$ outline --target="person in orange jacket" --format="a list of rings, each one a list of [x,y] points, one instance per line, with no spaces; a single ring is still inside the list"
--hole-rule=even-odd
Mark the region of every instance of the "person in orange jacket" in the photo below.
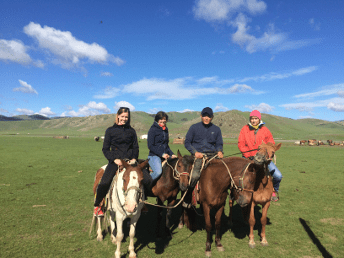
[[[258,146],[263,142],[266,143],[271,142],[275,144],[273,137],[269,129],[265,125],[265,124],[261,119],[261,113],[257,110],[253,110],[250,114],[250,122],[241,129],[240,134],[238,140],[238,147],[244,157],[252,160],[257,151]],[[282,180],[282,174],[273,162],[271,161],[268,167],[269,171],[273,178],[274,191],[272,197],[272,201],[278,201],[279,197],[278,193],[281,180]]]

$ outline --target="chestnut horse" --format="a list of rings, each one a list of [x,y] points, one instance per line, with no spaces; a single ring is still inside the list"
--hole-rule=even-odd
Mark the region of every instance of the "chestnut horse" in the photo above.
[[[256,171],[251,162],[246,159],[238,157],[232,157],[230,158],[225,158],[221,160],[212,160],[208,166],[202,172],[199,182],[200,191],[199,196],[200,203],[203,209],[207,234],[206,247],[206,251],[205,253],[207,257],[211,257],[211,244],[212,240],[211,231],[212,228],[210,212],[212,209],[216,211],[215,218],[215,227],[216,231],[215,236],[215,243],[218,251],[224,251],[221,241],[220,228],[221,230],[221,218],[224,208],[226,199],[228,195],[228,189],[236,189],[238,197],[238,202],[242,207],[246,206],[251,202],[256,176]]]
[[[265,229],[267,221],[267,212],[269,208],[272,194],[274,189],[272,179],[267,169],[268,164],[269,164],[274,156],[275,152],[280,149],[282,143],[275,145],[272,143],[262,143],[259,147],[258,151],[254,157],[254,165],[258,171],[257,173],[252,202],[243,210],[243,214],[245,219],[249,216],[248,220],[250,225],[249,242],[249,247],[254,248],[255,246],[253,230],[255,223],[254,207],[258,204],[262,205],[262,210],[261,223],[262,227],[260,236],[261,238],[261,244],[266,247],[268,244],[266,237]],[[230,199],[229,202],[230,211],[229,218],[229,223],[232,224],[232,209],[234,200]],[[231,197],[235,199],[235,193],[231,193]]]
[[[160,236],[160,226],[162,219],[163,209],[162,207],[164,202],[167,201],[167,207],[173,207],[176,203],[177,194],[181,191],[179,190],[186,191],[188,185],[189,179],[189,174],[191,170],[192,163],[187,160],[187,156],[182,156],[178,150],[177,154],[177,158],[167,161],[163,167],[161,176],[148,194],[148,196],[153,197],[157,197],[158,205],[158,211],[157,222],[158,226],[156,229],[156,233],[159,238]],[[168,208],[167,211],[164,231],[171,237],[172,235],[170,231],[170,217],[172,212],[172,208]]]

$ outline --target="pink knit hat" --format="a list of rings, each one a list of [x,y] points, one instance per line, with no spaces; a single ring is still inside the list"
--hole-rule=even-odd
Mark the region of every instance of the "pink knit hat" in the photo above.
[[[260,121],[261,119],[261,114],[258,110],[254,110],[250,113],[250,117],[254,116],[259,118]]]

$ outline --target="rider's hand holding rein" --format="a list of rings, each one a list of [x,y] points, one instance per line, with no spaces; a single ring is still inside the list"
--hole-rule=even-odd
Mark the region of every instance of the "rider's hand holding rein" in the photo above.
[[[196,152],[195,155],[196,158],[201,159],[203,158],[203,154],[200,152]]]
[[[168,154],[164,153],[162,156],[162,158],[167,159],[169,159],[170,156]]]
[[[223,157],[223,152],[219,151],[217,155],[221,160]]]

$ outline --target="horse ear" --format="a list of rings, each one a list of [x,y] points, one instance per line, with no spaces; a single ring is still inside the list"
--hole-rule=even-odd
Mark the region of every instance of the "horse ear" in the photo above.
[[[129,166],[129,164],[125,161],[121,159],[120,159],[123,167],[127,169]]]
[[[282,144],[283,143],[279,143],[279,144],[275,146],[275,151],[279,150]]]
[[[148,159],[146,160],[138,165],[138,166],[141,170],[145,167],[146,167],[148,163]]]
[[[178,148],[177,154],[179,159],[183,158],[182,157],[181,153],[180,152]]]

